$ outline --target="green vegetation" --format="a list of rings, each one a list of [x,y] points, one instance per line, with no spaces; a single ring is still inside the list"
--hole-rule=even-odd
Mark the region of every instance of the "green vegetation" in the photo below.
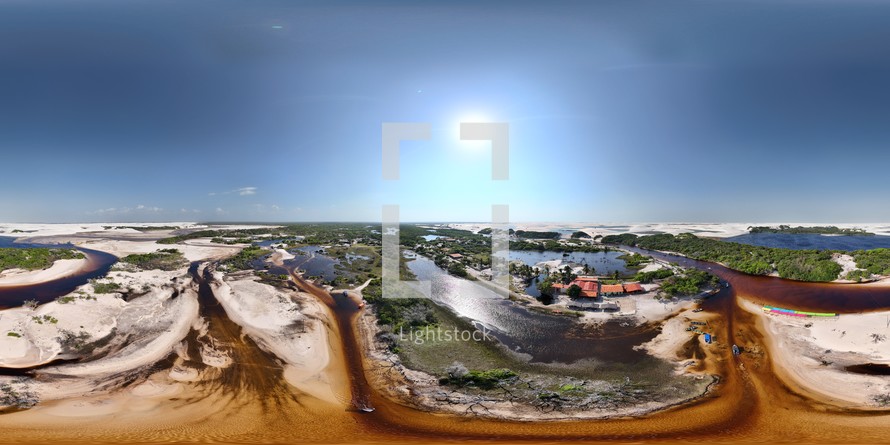
[[[433,229],[420,225],[410,224],[402,224],[399,229],[400,243],[408,247],[427,242],[422,236],[433,235],[443,237],[431,242],[436,242],[443,241],[443,238],[451,238],[469,240],[487,240],[487,238],[481,235],[492,233],[490,228],[481,230],[479,233],[475,234],[467,230],[444,227],[436,227]]]
[[[91,300],[95,301],[97,297],[78,292],[73,295],[58,296],[55,301],[59,304],[68,304],[73,302],[76,300]],[[100,282],[96,280],[91,280],[90,283],[94,286],[94,290],[98,285],[98,289],[103,292],[95,291],[100,294],[109,293],[113,293],[121,289],[117,283],[111,282]]]
[[[688,269],[681,275],[676,275],[669,277],[662,282],[660,288],[661,292],[671,296],[688,296],[695,295],[710,287],[716,286],[719,281],[717,277],[706,272],[696,269]]]
[[[567,295],[572,298],[576,298],[580,297],[582,290],[580,286],[573,284],[566,290]]]
[[[590,239],[591,237],[588,233],[581,231],[575,231],[571,236],[572,239]]]
[[[50,267],[55,261],[65,259],[80,259],[84,258],[83,254],[72,249],[50,248],[0,248],[0,271],[17,268],[28,270],[38,270]]]
[[[159,243],[173,244],[196,238],[211,238],[212,242],[223,244],[249,244],[262,240],[272,240],[279,241],[291,247],[302,245],[328,245],[338,248],[347,244],[354,246],[377,246],[381,244],[380,226],[360,223],[302,223],[283,226],[236,229],[200,230],[160,240]],[[222,263],[228,267],[238,270],[250,269],[250,263],[254,260],[270,253],[267,249],[253,244]],[[349,280],[357,279],[365,273],[355,273],[335,284],[342,284]],[[427,232],[418,228],[415,234],[427,234]],[[380,267],[376,260],[370,267]],[[374,260],[378,259],[380,254],[375,254]],[[404,234],[401,241],[405,241]]]
[[[187,266],[188,262],[179,250],[175,249],[162,249],[152,253],[128,255],[120,260],[123,262],[128,263],[136,266],[144,270],[148,270],[157,269],[167,271],[175,270]]]
[[[794,250],[763,247],[699,237],[688,233],[679,235],[662,234],[638,237],[632,234],[612,235],[604,238],[604,242],[618,243],[632,245],[651,250],[674,252],[699,260],[721,263],[733,269],[750,274],[764,275],[776,272],[783,278],[805,281],[834,281],[842,270],[841,266],[832,260],[833,251],[803,250]]]
[[[567,252],[594,252],[609,251],[608,247],[602,247],[588,244],[578,245],[562,244],[554,240],[536,241],[529,241],[519,240],[510,242],[510,249],[518,251],[544,251]]]
[[[121,285],[113,281],[100,281],[95,279],[90,281],[93,287],[94,291],[98,294],[108,294],[117,292],[122,290]],[[68,302],[73,301],[74,297],[72,296],[64,296],[66,297],[61,297],[56,301],[64,304]],[[65,299],[71,299],[67,301],[62,301]]]
[[[878,275],[890,275],[890,249],[884,248],[880,248],[866,251],[860,250],[851,253],[857,265],[861,269],[865,269],[868,273]]]
[[[846,274],[844,278],[851,281],[861,282],[865,280],[870,280],[872,274],[866,270],[861,269],[857,269],[851,271]]]
[[[510,233],[515,235],[517,238],[526,239],[559,239],[560,235],[558,232],[542,231],[532,231],[518,230],[514,231],[511,229]]]
[[[601,242],[604,244],[616,244],[632,246],[636,244],[638,237],[639,236],[631,233],[623,233],[625,234],[607,235],[601,238]]]
[[[624,260],[627,267],[633,268],[640,267],[644,264],[649,262],[653,259],[651,257],[635,253],[620,255],[618,258]]]
[[[158,244],[175,244],[189,239],[226,237],[235,238],[251,238],[252,236],[272,234],[273,233],[280,233],[278,228],[268,228],[239,229],[221,230],[202,230],[159,240]]]
[[[536,277],[540,274],[540,270],[538,268],[514,261],[509,264],[509,274],[517,276],[526,281],[529,281]]]
[[[465,266],[461,262],[455,261],[448,265],[447,271],[453,275],[463,278],[468,277],[468,273]]]
[[[223,261],[221,264],[233,270],[245,270],[252,269],[250,263],[257,259],[265,256],[271,253],[268,249],[255,245],[252,245],[243,249],[236,255]]]
[[[559,387],[560,392],[567,392],[582,391],[585,389],[584,388],[578,385],[572,384],[564,384]]]
[[[835,226],[817,226],[805,227],[803,226],[793,227],[786,225],[781,225],[777,227],[759,226],[749,227],[749,233],[776,233],[799,234],[821,234],[844,235],[869,236],[873,236],[876,234],[857,228],[839,228]]]
[[[551,277],[550,276],[538,282],[536,286],[537,290],[539,291],[542,296],[552,296],[554,292],[553,282]]]
[[[335,266],[337,277],[328,283],[335,287],[344,287],[363,283],[369,279],[379,278],[381,271],[381,255],[379,246],[374,246],[354,244],[348,247],[342,246],[333,246],[326,250],[326,255],[339,261]],[[402,256],[400,263],[400,275],[402,280],[411,280],[416,279],[407,268],[407,260]]]
[[[211,239],[211,243],[220,244],[232,245],[237,244],[249,244],[254,241],[250,238],[231,238],[215,237]]]
[[[419,299],[383,298],[382,293],[382,281],[378,278],[372,280],[362,292],[363,297],[375,310],[380,325],[385,327],[389,333],[405,330],[412,330],[437,324],[437,319],[432,310],[432,305],[427,299]]]
[[[792,254],[788,255],[784,258],[778,260],[775,264],[776,269],[780,277],[802,281],[831,281],[836,280],[843,269],[838,263],[832,260],[832,253],[827,251],[812,251],[814,252],[799,256]]]
[[[20,338],[23,336],[21,334],[14,332],[8,332],[7,335],[7,336],[11,337]]]
[[[461,366],[456,365],[449,368],[449,374],[447,378],[440,379],[440,384],[449,384],[462,387],[469,386],[481,389],[492,389],[507,381],[518,377],[515,372],[508,369],[494,369],[482,371],[476,370],[467,370]]]
[[[59,320],[52,316],[48,315],[45,315],[41,316],[33,316],[31,317],[32,321],[36,323],[41,325],[45,323],[56,324],[57,324]]]

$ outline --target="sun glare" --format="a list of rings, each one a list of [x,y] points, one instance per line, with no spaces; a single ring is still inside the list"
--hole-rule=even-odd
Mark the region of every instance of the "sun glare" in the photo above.
[[[501,121],[491,113],[477,110],[472,111],[466,111],[458,115],[458,117],[450,124],[453,128],[452,133],[455,141],[460,148],[473,149],[480,147],[487,147],[488,145],[483,141],[464,141],[460,139],[460,127],[461,123],[476,123],[497,122]]]

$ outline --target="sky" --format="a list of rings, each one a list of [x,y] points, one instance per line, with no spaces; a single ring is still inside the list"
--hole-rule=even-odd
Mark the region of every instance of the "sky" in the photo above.
[[[888,167],[890,161],[890,1],[581,1],[577,2],[413,1],[97,1],[3,0],[0,9],[0,222],[248,221],[379,221],[383,204],[399,204],[402,221],[487,221],[493,204],[508,204],[511,222],[890,222]],[[430,140],[401,143],[401,180],[385,181],[382,176],[381,129],[384,122],[426,122],[431,126]],[[459,122],[506,122],[509,127],[509,180],[492,181],[490,144],[459,139]]]

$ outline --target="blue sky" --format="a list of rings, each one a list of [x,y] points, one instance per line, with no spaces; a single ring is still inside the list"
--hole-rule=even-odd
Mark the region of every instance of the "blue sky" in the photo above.
[[[71,2],[10,0],[0,3],[0,221],[379,221],[381,204],[400,204],[404,221],[480,221],[489,219],[491,203],[509,204],[513,221],[798,221],[857,222],[890,221],[886,175],[890,149],[890,3],[866,1],[749,1],[445,2],[93,1]],[[485,143],[459,141],[458,124],[467,119],[510,123],[510,181],[490,181],[490,151]],[[381,122],[430,122],[432,140],[402,144],[402,180],[388,183],[381,179]]]

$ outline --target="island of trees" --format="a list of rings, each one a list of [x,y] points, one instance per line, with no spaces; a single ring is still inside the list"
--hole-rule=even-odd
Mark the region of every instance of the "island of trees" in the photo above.
[[[748,227],[749,233],[775,233],[798,234],[812,234],[835,235],[875,236],[875,234],[859,228],[839,228],[835,226],[814,226],[806,227],[804,226],[792,227],[788,225],[781,225],[777,227],[759,226]]]
[[[558,232],[542,231],[533,231],[519,230],[513,231],[513,229],[510,229],[510,234],[515,234],[516,238],[527,239],[557,239],[561,236]]]

